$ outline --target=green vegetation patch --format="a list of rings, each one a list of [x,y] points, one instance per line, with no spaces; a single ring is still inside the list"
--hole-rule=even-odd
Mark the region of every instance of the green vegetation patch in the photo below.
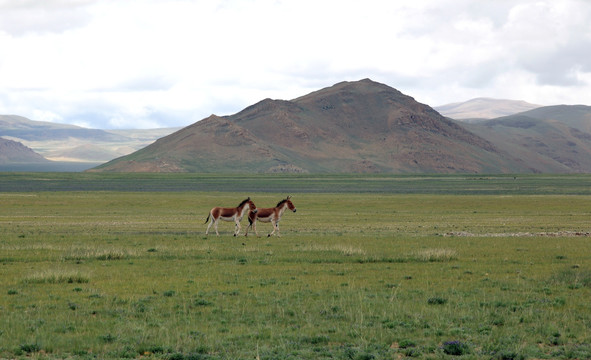
[[[0,259],[0,289],[0,358],[88,359],[95,358],[199,359],[373,359],[390,358],[465,359],[591,358],[591,292],[589,224],[590,195],[483,195],[303,192],[292,194],[297,213],[285,212],[280,223],[282,237],[233,236],[234,224],[225,222],[219,225],[220,236],[205,236],[205,219],[212,206],[234,206],[249,195],[259,207],[273,206],[288,194],[281,192],[202,192],[42,191],[34,192],[0,193]],[[257,227],[260,234],[271,232],[271,224],[260,222]]]

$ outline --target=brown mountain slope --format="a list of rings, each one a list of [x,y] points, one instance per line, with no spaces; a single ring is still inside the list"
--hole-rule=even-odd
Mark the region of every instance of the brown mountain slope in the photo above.
[[[583,105],[557,105],[553,106],[549,106],[537,108],[520,114],[531,118],[543,120],[551,120],[565,123],[570,127],[575,128],[584,132],[591,133],[591,107]]]
[[[6,139],[0,138],[0,164],[25,163],[45,163],[50,162],[40,155],[36,153],[31,149],[23,145],[22,143]]]
[[[586,173],[591,172],[591,134],[589,130],[591,126],[591,107],[579,105],[573,106],[560,105],[540,108],[514,115],[486,121],[478,124],[466,124],[467,129],[479,135],[516,156],[539,172],[552,173]]]
[[[504,154],[487,141],[442,116],[431,108],[388,86],[367,79],[355,82],[343,82],[290,101],[267,99],[251,106],[232,116],[220,117],[213,115],[162,139],[143,149],[95,168],[94,171],[131,171],[248,172],[298,171],[319,172],[397,172],[401,173],[422,172],[444,173],[459,172],[522,172],[525,166]]]

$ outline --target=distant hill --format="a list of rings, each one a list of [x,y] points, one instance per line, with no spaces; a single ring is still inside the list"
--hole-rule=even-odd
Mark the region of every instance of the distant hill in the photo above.
[[[540,107],[541,105],[530,104],[524,101],[509,100],[488,98],[476,98],[467,101],[449,104],[435,107],[435,109],[443,115],[457,120],[461,120],[467,122],[477,122],[486,119],[490,119],[519,113]]]
[[[151,172],[353,172],[438,173],[520,172],[527,166],[500,150],[489,141],[468,131],[455,122],[445,118],[433,109],[386,85],[366,79],[354,82],[343,82],[290,101],[265,99],[231,116],[220,117],[213,115],[167,136],[140,150],[97,167],[92,171]]]
[[[95,141],[120,141],[124,138],[119,135],[109,133],[103,130],[82,128],[77,126],[37,121],[33,121],[23,117],[12,115],[0,115],[0,136],[7,137],[12,137],[30,141],[50,140],[54,141],[59,140],[67,140],[71,138],[84,139],[91,139]]]
[[[20,142],[33,149],[48,159],[56,161],[90,163],[88,162],[102,163],[133,152],[146,146],[163,136],[167,135],[179,129],[120,130],[108,130],[90,129],[77,126],[38,121],[34,121],[20,116],[10,115],[0,115],[0,136],[9,139]]]
[[[13,164],[11,163],[23,164],[38,163],[40,164],[45,163],[50,162],[42,156],[38,154],[31,149],[22,144],[22,143],[2,138],[0,138],[0,164]]]
[[[549,106],[537,108],[520,114],[521,115],[536,119],[556,121],[564,123],[570,127],[572,127],[584,132],[591,133],[591,107],[583,105],[557,105],[553,106]]]
[[[500,148],[504,149],[528,164],[531,169],[537,172],[552,173],[591,173],[591,107],[581,105],[571,106],[561,105],[555,106],[543,107],[513,115],[490,120],[475,124],[466,124],[465,127],[472,132],[486,139]]]

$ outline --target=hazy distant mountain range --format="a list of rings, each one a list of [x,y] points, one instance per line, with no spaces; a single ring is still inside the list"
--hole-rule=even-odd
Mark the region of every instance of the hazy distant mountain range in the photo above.
[[[511,115],[541,107],[541,105],[530,104],[524,101],[484,98],[476,98],[471,100],[439,106],[433,108],[443,115],[457,120],[461,120],[465,122],[476,122],[488,119]]]
[[[88,164],[87,168],[113,159],[131,153],[148,145],[157,139],[178,130],[178,128],[139,130],[108,130],[90,129],[77,126],[30,120],[21,116],[9,115],[0,115],[0,137],[5,139],[18,142],[33,150],[44,158],[43,163],[47,166],[48,160],[59,162],[83,163]],[[34,158],[28,161],[23,158],[16,163],[38,163]]]
[[[558,173],[591,172],[591,106],[558,106],[540,107],[520,101],[481,99],[438,107],[439,112],[388,86],[366,79],[360,81],[340,83],[290,101],[265,99],[233,115],[221,117],[214,115],[181,129],[116,131],[96,130],[60,125],[54,128],[45,123],[31,122],[23,118],[0,116],[0,136],[22,142],[50,159],[114,159],[91,170],[93,171],[144,172],[311,172],[466,173]],[[449,118],[451,114],[469,119],[481,119],[476,122],[456,121]],[[512,114],[487,120],[482,117],[507,113]]]

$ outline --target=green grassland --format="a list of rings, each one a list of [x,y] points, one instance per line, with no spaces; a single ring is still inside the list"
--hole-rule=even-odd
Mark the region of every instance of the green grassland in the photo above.
[[[413,183],[411,178],[303,177],[277,177],[251,192],[240,191],[240,184],[222,176],[210,176],[228,188],[186,190],[195,178],[184,174],[170,177],[136,175],[126,179],[120,174],[92,189],[88,175],[14,174],[1,178],[0,201],[0,358],[272,359],[389,359],[403,358],[452,359],[591,358],[591,196],[583,186],[591,176],[531,177],[525,195],[512,188],[521,178],[418,177]],[[212,206],[235,206],[248,195],[261,207],[270,207],[290,193],[298,212],[286,212],[280,224],[282,237],[232,236],[233,224],[220,223],[220,236],[205,235],[207,213]],[[134,184],[168,187],[165,191],[129,191]],[[398,181],[408,189],[402,193],[393,185],[388,192],[378,189]],[[57,191],[55,187],[79,184],[79,191]],[[271,231],[270,224],[258,223],[259,235]],[[256,176],[245,182],[255,188]],[[470,194],[468,184],[480,187]]]
[[[157,173],[0,173],[0,192],[57,191],[100,191],[163,192],[196,191],[207,192],[216,191],[246,193],[274,192],[283,193],[375,193],[402,194],[487,194],[548,195],[552,194],[591,195],[591,176],[586,174],[522,175],[492,175],[470,174],[439,175],[435,174],[424,175],[416,174],[403,175],[381,174],[211,174],[179,173],[175,174]]]

